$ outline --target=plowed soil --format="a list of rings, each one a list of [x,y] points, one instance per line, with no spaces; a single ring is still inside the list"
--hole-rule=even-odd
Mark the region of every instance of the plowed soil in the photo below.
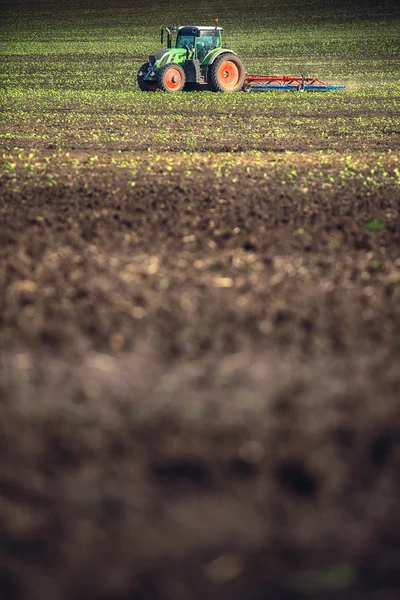
[[[359,154],[350,159],[338,154],[187,155],[103,154],[95,158],[86,154],[36,152],[10,155],[1,180],[0,276],[1,412],[0,520],[2,532],[1,584],[5,599],[150,599],[395,598],[400,590],[400,425],[400,288],[398,155]]]

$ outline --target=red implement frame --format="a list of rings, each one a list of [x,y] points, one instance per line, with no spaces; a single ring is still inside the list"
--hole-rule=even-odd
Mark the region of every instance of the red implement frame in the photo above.
[[[325,91],[338,89],[342,89],[346,86],[343,84],[331,84],[323,81],[317,78],[301,76],[286,75],[282,76],[271,76],[251,74],[246,74],[245,85],[249,90],[277,90],[281,89],[286,90],[311,91]]]

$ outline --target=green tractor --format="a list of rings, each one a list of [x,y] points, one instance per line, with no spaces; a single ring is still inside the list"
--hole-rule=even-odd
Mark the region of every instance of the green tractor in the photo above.
[[[167,47],[150,55],[149,61],[142,65],[138,73],[137,79],[139,87],[142,91],[154,91],[158,89],[172,93],[191,88],[210,89],[214,91],[233,92],[242,90],[246,74],[243,64],[236,54],[232,51],[223,47],[221,33],[223,29],[217,26],[185,26],[179,28],[171,27],[165,28],[167,33]],[[177,32],[175,47],[172,47],[172,36]],[[161,29],[161,44],[164,44],[164,29]]]

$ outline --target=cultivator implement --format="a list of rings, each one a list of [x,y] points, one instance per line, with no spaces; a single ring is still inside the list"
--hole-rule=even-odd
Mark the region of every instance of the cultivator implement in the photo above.
[[[317,78],[287,75],[283,76],[267,76],[263,75],[247,74],[245,79],[244,88],[245,91],[272,91],[276,90],[297,91],[314,91],[321,92],[342,89],[346,88],[344,84],[332,84],[324,82]]]

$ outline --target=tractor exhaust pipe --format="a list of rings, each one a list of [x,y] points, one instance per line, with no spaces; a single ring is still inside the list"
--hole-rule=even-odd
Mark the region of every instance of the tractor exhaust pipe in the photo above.
[[[165,29],[167,33],[167,47],[168,49],[172,48],[172,36],[176,31],[176,27],[174,26],[170,26],[172,27],[165,27]],[[164,28],[161,28],[161,34],[160,38],[161,44],[162,46],[164,42]]]

